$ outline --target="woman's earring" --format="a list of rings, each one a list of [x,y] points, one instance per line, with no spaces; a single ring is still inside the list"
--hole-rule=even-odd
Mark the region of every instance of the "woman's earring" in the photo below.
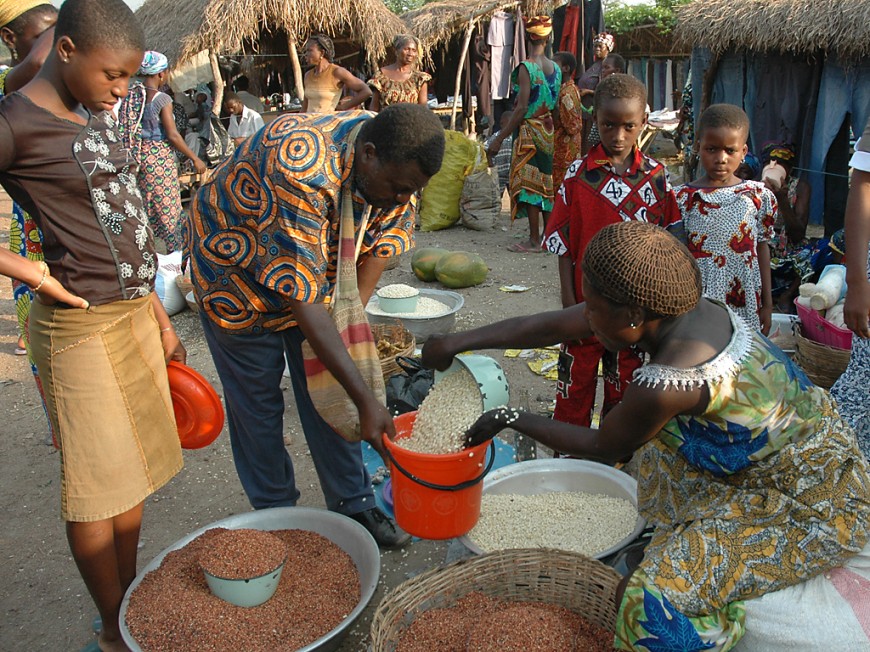
[[[637,326],[633,321],[631,324],[630,322],[630,326],[632,329],[636,329],[637,327]]]
[[[10,51],[12,59],[15,61],[18,61],[18,56],[17,49],[13,47]]]

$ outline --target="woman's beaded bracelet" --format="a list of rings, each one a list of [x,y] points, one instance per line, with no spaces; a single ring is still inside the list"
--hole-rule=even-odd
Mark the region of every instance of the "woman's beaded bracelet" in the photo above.
[[[35,294],[42,288],[47,278],[48,274],[48,267],[45,262],[41,261],[42,269],[42,276],[40,281],[36,287],[30,287],[31,292]]]

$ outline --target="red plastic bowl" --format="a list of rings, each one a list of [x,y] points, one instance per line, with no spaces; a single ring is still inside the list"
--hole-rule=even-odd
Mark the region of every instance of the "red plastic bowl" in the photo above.
[[[204,377],[191,368],[176,361],[171,361],[167,367],[170,390],[181,447],[187,449],[198,449],[209,445],[218,437],[224,425],[224,411],[219,397],[214,389]]]

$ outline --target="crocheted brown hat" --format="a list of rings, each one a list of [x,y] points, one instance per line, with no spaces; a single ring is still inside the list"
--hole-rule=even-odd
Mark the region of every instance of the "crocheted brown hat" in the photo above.
[[[700,271],[690,252],[680,241],[663,228],[644,222],[630,221],[606,226],[593,237],[585,251],[582,263],[584,275],[599,293],[614,303],[639,306],[649,312],[665,317],[684,314],[696,306],[701,296],[702,286]]]

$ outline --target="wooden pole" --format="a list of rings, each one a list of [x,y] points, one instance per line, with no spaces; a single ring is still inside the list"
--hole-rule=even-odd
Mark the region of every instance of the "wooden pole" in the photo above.
[[[304,99],[304,84],[302,71],[298,55],[296,40],[294,36],[288,35],[287,40],[288,49],[293,71],[295,87],[297,96],[301,103]]]
[[[209,60],[214,82],[214,98],[212,112],[215,116],[220,116],[224,91],[224,84],[220,69],[217,55],[213,50],[209,50]]]
[[[450,129],[455,131],[456,122],[456,118],[460,93],[462,75],[474,27],[474,19],[469,19],[464,38],[456,77],[453,106],[451,112]],[[464,97],[462,101],[471,103],[473,99]]]

